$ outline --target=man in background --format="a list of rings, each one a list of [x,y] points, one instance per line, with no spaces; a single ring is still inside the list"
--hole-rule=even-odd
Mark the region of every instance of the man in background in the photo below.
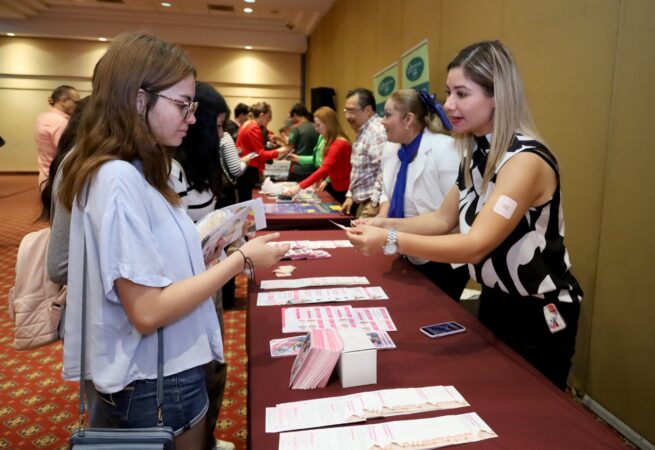
[[[234,117],[229,119],[226,123],[224,127],[224,131],[230,134],[235,142],[236,142],[237,137],[240,126],[248,119],[249,107],[243,103],[238,103],[234,110]]]
[[[80,96],[77,90],[71,86],[65,85],[61,85],[54,90],[52,94],[48,99],[50,107],[47,111],[40,114],[37,118],[34,131],[34,137],[37,145],[39,174],[38,179],[39,188],[42,189],[43,182],[49,177],[49,173],[50,165],[55,156],[58,143],[61,136],[68,123],[70,116],[74,111],[80,99]]]
[[[311,115],[305,106],[300,103],[296,103],[289,112],[289,119],[293,123],[289,134],[287,146],[291,150],[298,156],[311,156],[318,140],[319,135],[315,128],[314,124],[311,120]],[[308,177],[316,168],[312,165],[303,165],[294,163],[291,167],[288,180],[299,182]]]
[[[382,185],[382,159],[383,149],[387,139],[385,130],[381,122],[381,118],[376,114],[374,94],[369,90],[364,88],[358,88],[347,91],[344,111],[346,119],[351,127],[357,134],[356,138],[352,146],[350,186],[342,207],[342,212],[346,214],[354,214],[356,218],[372,217],[378,214]]]

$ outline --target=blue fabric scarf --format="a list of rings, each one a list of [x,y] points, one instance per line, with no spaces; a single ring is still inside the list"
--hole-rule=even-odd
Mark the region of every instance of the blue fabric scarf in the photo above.
[[[401,161],[401,165],[398,172],[390,205],[387,216],[390,218],[404,218],[404,201],[407,177],[408,166],[415,157],[419,149],[423,133],[419,133],[417,137],[413,139],[411,143],[406,146],[402,144],[398,152],[398,157]]]

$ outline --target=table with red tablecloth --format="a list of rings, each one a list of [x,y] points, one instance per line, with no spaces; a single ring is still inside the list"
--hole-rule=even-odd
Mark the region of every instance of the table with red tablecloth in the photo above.
[[[275,198],[270,198],[266,195],[260,194],[258,190],[253,190],[253,198],[261,197],[267,209],[276,208],[280,210],[276,212],[266,212],[267,230],[318,229],[326,229],[335,228],[335,226],[329,222],[331,220],[344,225],[348,225],[354,216],[340,214],[340,204],[326,191],[316,192],[321,202],[316,204],[298,203],[293,202],[276,204]]]
[[[625,448],[616,434],[595,420],[591,413],[553,385],[519,356],[496,338],[471,314],[444,294],[402,257],[363,256],[351,248],[328,249],[332,255],[330,259],[280,262],[297,266],[292,278],[323,276],[366,276],[373,286],[381,286],[390,298],[386,300],[349,302],[352,307],[386,306],[399,331],[389,333],[397,346],[396,350],[379,350],[377,356],[377,384],[343,389],[334,374],[327,388],[315,390],[291,390],[288,386],[293,357],[272,359],[269,352],[269,340],[289,336],[282,333],[281,306],[256,306],[257,287],[250,288],[247,326],[247,340],[249,364],[248,384],[249,448],[256,450],[278,449],[278,433],[265,433],[265,408],[281,403],[390,388],[454,385],[469,403],[470,407],[370,420],[365,423],[410,419],[476,412],[498,434],[498,438],[465,444],[461,449],[503,449],[532,450]],[[418,331],[420,326],[453,320],[467,327],[467,332],[438,339],[430,339]],[[281,240],[335,240],[346,239],[342,230],[281,232]],[[271,271],[275,267],[257,272],[257,281],[276,278]],[[333,305],[342,303],[322,303],[317,305]]]

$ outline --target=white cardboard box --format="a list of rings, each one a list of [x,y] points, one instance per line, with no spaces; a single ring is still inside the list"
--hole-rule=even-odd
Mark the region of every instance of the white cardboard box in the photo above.
[[[338,362],[338,374],[343,388],[372,384],[377,384],[377,351],[367,334],[362,330],[358,328],[338,329],[338,331],[343,342],[343,349]]]

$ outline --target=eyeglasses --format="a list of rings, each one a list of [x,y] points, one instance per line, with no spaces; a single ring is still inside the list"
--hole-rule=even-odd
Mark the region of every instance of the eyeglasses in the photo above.
[[[147,92],[151,94],[165,99],[177,105],[184,114],[183,120],[187,119],[190,113],[195,113],[200,103],[196,101],[191,102],[187,102],[180,100],[171,98],[161,94],[143,89]]]
[[[344,108],[343,111],[346,114],[354,114],[355,112],[362,111],[362,108]]]

